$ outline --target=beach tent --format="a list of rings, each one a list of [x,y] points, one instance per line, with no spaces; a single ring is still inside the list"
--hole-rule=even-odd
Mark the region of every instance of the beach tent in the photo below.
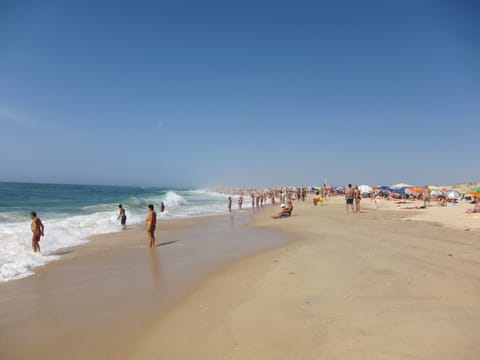
[[[392,191],[392,189],[390,187],[386,186],[380,186],[379,189],[381,190],[388,191]]]
[[[401,195],[405,194],[406,192],[405,188],[394,188],[393,187],[392,192],[394,192]]]
[[[414,186],[404,183],[401,183],[393,185],[390,187],[393,189],[410,188]]]
[[[431,193],[432,196],[441,196],[445,194],[440,190],[432,190]]]

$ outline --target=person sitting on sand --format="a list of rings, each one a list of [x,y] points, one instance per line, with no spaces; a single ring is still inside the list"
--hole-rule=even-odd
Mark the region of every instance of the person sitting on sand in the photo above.
[[[465,212],[468,213],[480,213],[480,198],[477,198],[475,204],[474,208],[473,209],[469,209]]]
[[[290,217],[293,211],[293,204],[291,200],[288,201],[288,205],[287,207],[283,207],[283,209],[278,215],[274,216],[272,216],[273,219],[277,219]]]

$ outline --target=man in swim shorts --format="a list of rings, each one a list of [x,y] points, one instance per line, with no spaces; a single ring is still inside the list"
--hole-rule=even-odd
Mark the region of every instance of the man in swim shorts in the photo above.
[[[124,230],[126,230],[126,221],[127,219],[125,210],[122,205],[121,203],[119,206],[119,217],[118,215],[117,220],[120,219],[122,228]]]
[[[154,206],[152,204],[148,204],[148,209],[149,213],[146,218],[146,222],[147,232],[149,240],[149,247],[154,249],[155,245],[155,230],[156,226],[157,216],[154,210]]]
[[[354,213],[353,203],[354,205],[354,192],[352,186],[352,184],[349,184],[348,187],[345,192],[346,206],[346,210],[348,214],[349,211],[349,207]]]
[[[44,226],[42,222],[37,216],[36,212],[31,212],[30,215],[31,220],[32,220],[31,224],[32,238],[32,247],[34,252],[40,252],[40,247],[39,243],[42,236],[44,236]]]

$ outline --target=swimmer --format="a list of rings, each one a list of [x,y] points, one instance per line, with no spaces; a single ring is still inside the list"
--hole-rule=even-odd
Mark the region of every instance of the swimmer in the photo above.
[[[125,210],[122,205],[121,203],[119,206],[119,214],[117,218],[118,221],[120,218],[122,229],[125,230],[126,230],[126,221],[127,219]]]

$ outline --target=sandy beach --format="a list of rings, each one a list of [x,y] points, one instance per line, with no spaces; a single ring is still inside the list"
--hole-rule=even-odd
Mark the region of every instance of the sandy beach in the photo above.
[[[140,228],[95,238],[89,245],[68,250],[64,260],[49,264],[32,277],[0,285],[0,353],[2,359],[84,359],[384,359],[479,359],[480,351],[477,334],[480,329],[480,236],[477,219],[465,215],[466,222],[454,227],[438,218],[439,210],[455,211],[455,219],[460,220],[464,205],[451,209],[403,210],[393,202],[371,210],[369,201],[363,201],[364,209],[361,214],[345,214],[342,197],[330,199],[325,206],[313,207],[310,202],[296,204],[295,215],[288,219],[271,220],[278,208],[268,208],[255,214],[253,223],[244,215],[225,216],[164,223],[158,233],[160,245],[152,253],[147,249],[144,231]]]
[[[256,227],[274,227],[290,234],[295,239],[282,248],[238,261],[206,280],[179,305],[162,319],[145,343],[140,344],[131,359],[437,359],[479,359],[480,351],[477,334],[480,329],[480,233],[446,228],[430,223],[404,220],[406,215],[398,211],[365,210],[362,214],[345,215],[341,200],[337,199],[325,206],[314,208],[309,204],[300,204],[292,218],[273,223],[269,216],[275,211],[271,209],[256,217]]]

